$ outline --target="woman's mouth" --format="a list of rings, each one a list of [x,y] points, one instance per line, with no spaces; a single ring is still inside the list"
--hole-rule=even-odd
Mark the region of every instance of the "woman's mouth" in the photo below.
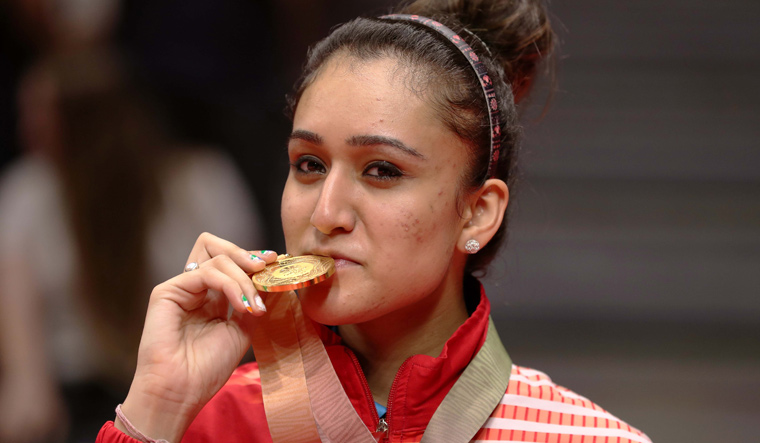
[[[354,266],[359,264],[355,262],[347,259],[341,258],[334,258],[335,264],[336,269],[341,269],[350,266]]]
[[[316,250],[307,250],[306,254],[312,254],[331,257],[334,260],[336,269],[346,268],[347,267],[360,265],[360,263],[349,257],[337,251],[314,249]]]

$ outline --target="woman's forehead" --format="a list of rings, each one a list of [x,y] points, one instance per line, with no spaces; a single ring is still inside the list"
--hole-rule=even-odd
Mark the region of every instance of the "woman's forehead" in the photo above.
[[[322,140],[321,146],[344,146],[367,145],[367,143],[350,143],[359,140],[374,140],[381,136],[399,143],[377,143],[376,145],[394,146],[404,145],[419,154],[412,157],[435,159],[430,165],[450,161],[466,162],[466,148],[463,141],[447,127],[431,103],[409,89],[407,76],[399,74],[399,61],[390,57],[362,60],[343,56],[329,61],[310,85],[304,90],[294,116],[293,134],[308,133]]]
[[[407,96],[413,96],[418,99],[425,100],[433,91],[431,87],[439,76],[426,67],[412,62],[405,57],[388,54],[381,54],[370,57],[359,57],[343,51],[333,55],[316,71],[311,84],[320,79],[333,77],[339,79],[351,76],[364,81],[385,86],[389,86]]]
[[[364,60],[344,55],[331,58],[304,91],[297,108],[295,117],[303,117],[304,111],[316,112],[321,116],[343,115],[356,120],[373,117],[380,118],[385,122],[406,118],[430,120],[434,115],[433,109],[427,101],[423,100],[421,92],[413,83],[417,83],[399,63],[397,59],[386,57]]]

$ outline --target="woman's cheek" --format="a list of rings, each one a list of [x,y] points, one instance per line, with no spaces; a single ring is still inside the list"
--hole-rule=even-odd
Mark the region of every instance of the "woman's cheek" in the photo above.
[[[288,183],[283,194],[281,213],[282,225],[286,243],[295,242],[304,229],[304,226],[309,226],[309,222],[311,215],[313,206],[310,206],[310,202],[307,194],[291,189],[292,184]]]
[[[388,237],[396,239],[409,248],[417,250],[421,247],[430,248],[428,247],[444,246],[437,243],[446,243],[446,238],[440,236],[445,232],[440,229],[446,221],[441,217],[448,217],[429,203],[420,202],[415,209],[407,206],[393,209],[393,213],[397,216],[391,220],[386,220],[382,223],[387,223]],[[432,252],[430,249],[423,252]]]
[[[397,230],[402,239],[408,241],[416,238],[417,243],[422,243],[424,239],[423,235],[424,233],[421,225],[420,218],[415,215],[412,211],[404,210],[398,219],[396,225]]]

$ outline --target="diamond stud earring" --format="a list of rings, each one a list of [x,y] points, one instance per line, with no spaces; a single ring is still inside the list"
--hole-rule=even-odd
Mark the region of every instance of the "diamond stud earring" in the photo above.
[[[471,239],[466,242],[465,247],[466,251],[470,254],[474,254],[478,252],[480,248],[480,244],[476,239]]]

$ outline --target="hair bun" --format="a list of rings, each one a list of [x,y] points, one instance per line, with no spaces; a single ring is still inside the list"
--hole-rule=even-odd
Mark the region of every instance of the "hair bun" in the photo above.
[[[537,67],[542,58],[552,54],[555,36],[549,20],[547,11],[542,0],[415,0],[401,8],[401,13],[423,15],[447,23],[454,20],[479,37],[499,64],[503,67],[507,82],[511,85],[516,102],[520,102],[529,91],[533,83]],[[463,35],[466,40],[472,40]]]

